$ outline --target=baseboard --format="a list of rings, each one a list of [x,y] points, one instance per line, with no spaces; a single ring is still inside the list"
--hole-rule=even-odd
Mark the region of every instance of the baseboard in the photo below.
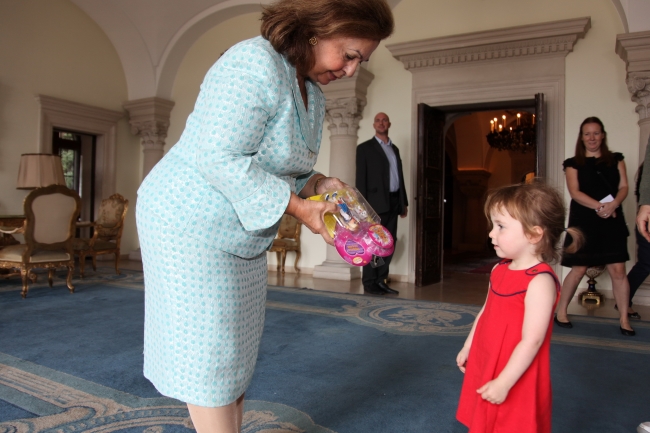
[[[313,275],[314,269],[315,268],[308,268],[300,266],[300,275]],[[298,274],[293,266],[294,265],[285,265],[285,274]],[[270,272],[278,272],[276,264],[267,264],[267,270]]]
[[[650,306],[650,284],[644,283],[637,291],[632,302],[637,305]],[[613,292],[611,289],[598,289],[598,292],[602,294],[606,299],[614,299]],[[587,290],[587,287],[577,288],[575,297],[578,297],[583,291]]]
[[[401,282],[408,283],[408,275],[389,274],[389,280],[393,282]],[[300,275],[313,276],[314,268],[301,267]],[[285,274],[297,274],[294,269],[293,265],[285,265]],[[277,272],[277,264],[268,264],[266,269],[270,272]]]

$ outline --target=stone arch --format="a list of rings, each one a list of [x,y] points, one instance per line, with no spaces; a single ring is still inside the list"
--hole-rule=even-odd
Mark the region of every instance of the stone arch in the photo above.
[[[262,10],[262,5],[271,4],[271,0],[252,1],[248,0],[234,0],[220,3],[205,10],[186,23],[174,36],[165,50],[156,72],[156,89],[155,96],[166,99],[171,99],[173,85],[179,68],[186,54],[191,47],[203,34],[219,24],[237,16]]]

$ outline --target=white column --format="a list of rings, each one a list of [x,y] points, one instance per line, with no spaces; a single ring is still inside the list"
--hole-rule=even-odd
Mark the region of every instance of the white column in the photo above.
[[[616,49],[616,53],[625,61],[627,74],[626,79],[627,87],[631,94],[631,100],[637,104],[635,110],[639,116],[638,124],[640,128],[639,149],[639,160],[643,161],[645,154],[646,145],[650,136],[650,31],[618,34],[617,36]]]
[[[632,99],[637,105],[635,109],[639,116],[638,124],[640,129],[639,142],[639,162],[644,160],[646,149],[650,135],[650,31],[617,34],[616,53],[626,62],[626,83]],[[636,293],[633,303],[643,305],[650,305],[650,283],[646,280]]]
[[[336,177],[351,185],[355,185],[356,165],[356,149],[358,138],[357,133],[363,110],[366,104],[366,97],[367,89],[374,75],[360,66],[353,77],[334,82],[322,87],[326,98],[326,119],[329,123],[330,139],[330,160],[328,176]],[[320,265],[314,267],[313,278],[320,278],[342,280],[351,280],[361,277],[360,268],[350,265],[341,258],[334,247],[326,245],[326,260]]]
[[[143,150],[142,179],[144,179],[150,171],[164,155],[164,150],[165,140],[170,122],[170,114],[175,102],[154,97],[130,101],[124,104],[124,108],[129,112],[129,120],[131,127],[131,132],[140,137]],[[141,260],[140,249],[129,253],[129,259],[134,260]]]

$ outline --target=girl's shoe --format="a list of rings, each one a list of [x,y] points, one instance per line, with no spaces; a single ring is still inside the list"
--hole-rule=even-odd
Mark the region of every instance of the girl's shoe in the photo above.
[[[637,428],[637,433],[650,433],[650,422],[642,422]]]

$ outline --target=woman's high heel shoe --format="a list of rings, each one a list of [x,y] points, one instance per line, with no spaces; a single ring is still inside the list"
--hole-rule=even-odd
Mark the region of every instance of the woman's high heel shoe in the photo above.
[[[574,327],[570,321],[564,322],[559,321],[557,317],[557,315],[555,315],[554,320],[555,323],[559,326],[563,328],[566,328],[569,329]]]
[[[621,333],[625,336],[635,336],[636,334],[634,330],[628,330],[621,327],[620,328]]]

